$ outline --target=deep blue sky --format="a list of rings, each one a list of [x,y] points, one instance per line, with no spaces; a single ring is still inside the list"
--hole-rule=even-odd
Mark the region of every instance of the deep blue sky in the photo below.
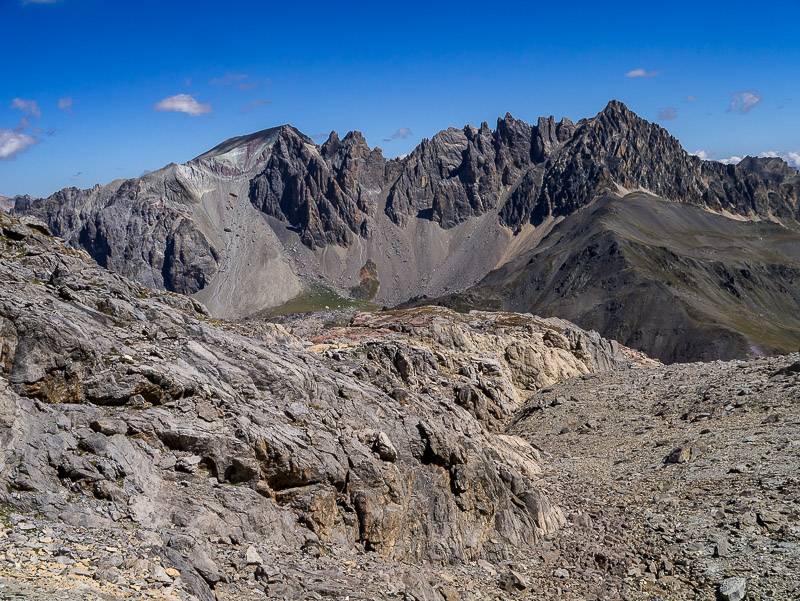
[[[800,151],[800,1],[744,2],[490,2],[263,2],[55,0],[0,0],[4,53],[0,68],[0,158],[0,194],[48,194],[67,185],[86,187],[189,159],[226,138],[288,122],[310,135],[357,129],[389,156],[401,154],[442,128],[494,120],[507,111],[529,121],[548,114],[576,119],[598,113],[610,98],[618,98],[647,119],[660,121],[691,151],[703,150],[713,159],[773,150],[783,154]],[[209,111],[196,116],[155,110],[156,103],[179,94],[188,94]],[[648,77],[626,77],[634,69],[646,70]],[[741,110],[729,110],[735,97]],[[13,153],[14,144],[29,147]]]

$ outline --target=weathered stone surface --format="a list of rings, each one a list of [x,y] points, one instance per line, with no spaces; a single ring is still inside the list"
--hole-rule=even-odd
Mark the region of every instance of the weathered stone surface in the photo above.
[[[95,265],[87,254],[0,214],[0,224],[20,234],[0,239],[0,348],[2,352],[0,379],[0,502],[76,527],[108,529],[121,519],[134,526],[164,560],[170,562],[197,597],[206,598],[229,581],[219,541],[260,546],[240,553],[250,565],[264,546],[343,554],[359,549],[383,558],[440,564],[483,558],[498,560],[536,544],[565,524],[562,511],[550,501],[541,474],[541,454],[522,440],[497,431],[531,391],[564,378],[633,363],[651,364],[645,357],[558,320],[500,314],[460,315],[436,308],[356,315],[346,327],[322,330],[307,343],[282,326],[257,321],[226,324],[209,319],[195,301],[172,293],[151,291]],[[522,344],[537,350],[536,359],[506,360],[506,347]],[[150,566],[146,578],[167,584],[161,570],[154,576]]]
[[[788,369],[798,358],[797,354],[744,361],[693,363],[607,371],[571,378],[535,392],[505,431],[542,450],[544,471],[564,484],[548,496],[568,514],[570,527],[560,529],[550,550],[542,549],[537,581],[554,587],[540,598],[581,598],[746,599],[798,597],[800,584],[794,574],[800,554],[795,538],[800,531],[792,519],[800,505],[797,472],[796,422],[800,413],[800,377]],[[765,415],[777,411],[786,414],[786,420],[766,427],[761,423]],[[679,464],[664,464],[667,455],[686,461]],[[758,469],[730,469],[753,462]],[[734,406],[732,399],[748,398]]]
[[[737,577],[731,577],[721,581],[719,588],[719,596],[726,601],[741,601],[745,598],[747,590],[745,578]]]

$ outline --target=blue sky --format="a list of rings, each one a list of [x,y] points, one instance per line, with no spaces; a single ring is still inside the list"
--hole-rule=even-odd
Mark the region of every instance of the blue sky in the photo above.
[[[0,194],[49,194],[64,186],[87,187],[191,158],[226,138],[289,122],[311,136],[357,129],[389,156],[401,154],[442,128],[494,120],[506,112],[530,121],[548,114],[576,119],[597,113],[612,98],[620,99],[645,118],[661,122],[690,151],[702,150],[712,159],[773,151],[788,157],[800,152],[800,1],[747,2],[539,2],[266,2],[47,0],[0,0],[4,55],[0,68]]]

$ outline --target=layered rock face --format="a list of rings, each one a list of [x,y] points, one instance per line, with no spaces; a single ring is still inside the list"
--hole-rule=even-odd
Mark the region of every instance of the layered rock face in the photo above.
[[[584,599],[709,598],[734,588],[754,597],[797,598],[798,513],[796,428],[800,390],[800,355],[668,367],[563,320],[510,313],[457,313],[438,307],[349,314],[331,312],[274,323],[256,319],[227,323],[209,318],[201,305],[186,296],[149,289],[97,266],[87,254],[51,237],[41,221],[0,216],[0,554],[0,589],[11,598],[80,600],[148,597],[173,600],[350,598],[479,601],[498,598]]]
[[[197,200],[196,193],[185,181],[179,168],[173,166],[137,180],[129,180],[82,191],[75,188],[65,188],[43,202],[26,197],[17,197],[14,208],[17,213],[34,215],[44,220],[53,231],[74,246],[85,249],[101,265],[149,286],[187,294],[203,289],[217,270],[220,252],[200,230],[191,215],[190,205]]]
[[[317,148],[311,140],[292,128],[284,127],[274,145],[269,158],[250,183],[250,201],[266,214],[286,222],[298,230],[303,243],[312,248],[329,244],[349,245],[354,235],[368,236],[369,230],[369,219],[375,208],[375,191],[379,189],[384,176],[384,161],[380,149],[370,150],[360,132],[349,132],[342,141],[333,132],[323,147]]]
[[[460,315],[434,308],[355,316],[345,327],[293,333],[285,327],[259,320],[227,324],[210,319],[201,305],[183,295],[151,290],[97,266],[85,252],[66,246],[33,220],[23,223],[0,215],[0,481],[0,503],[17,511],[36,512],[44,521],[118,535],[123,524],[153,556],[181,574],[172,589],[207,599],[232,576],[230,562],[250,544],[279,565],[292,565],[312,547],[332,558],[349,556],[356,549],[382,558],[443,563],[481,558],[498,560],[531,548],[562,525],[565,516],[549,499],[539,451],[518,437],[504,435],[502,425],[532,391],[566,378],[631,364],[649,364],[642,355],[562,321],[501,314]],[[260,586],[278,595],[287,581],[264,575]]]
[[[432,219],[446,228],[454,226],[468,218],[498,209],[505,199],[505,193],[516,185],[525,172],[534,165],[542,162],[569,137],[575,128],[567,118],[556,124],[553,118],[541,119],[535,127],[506,115],[504,119],[498,119],[497,127],[493,132],[485,122],[478,128],[468,126],[461,130],[451,128],[434,136],[430,141],[426,140],[403,160],[400,175],[389,189],[385,211],[395,223],[402,224],[408,219],[417,216]]]

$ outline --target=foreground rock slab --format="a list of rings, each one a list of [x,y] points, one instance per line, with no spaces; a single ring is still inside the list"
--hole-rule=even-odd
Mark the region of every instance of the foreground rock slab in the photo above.
[[[147,593],[163,598],[315,598],[320,595],[386,599],[398,594],[433,600],[452,583],[465,582],[476,591],[499,589],[496,577],[472,570],[473,561],[484,561],[489,567],[529,555],[566,522],[562,509],[551,502],[540,451],[520,437],[505,433],[503,425],[536,389],[566,378],[634,364],[653,364],[639,354],[561,321],[503,314],[458,315],[443,309],[418,309],[374,315],[355,315],[343,328],[326,326],[301,338],[301,328],[259,321],[225,323],[211,319],[197,302],[173,293],[155,292],[98,267],[85,252],[69,248],[40,228],[1,216],[0,273],[0,498],[3,520],[0,573],[5,591],[17,586],[24,595],[73,594],[123,598]]]

